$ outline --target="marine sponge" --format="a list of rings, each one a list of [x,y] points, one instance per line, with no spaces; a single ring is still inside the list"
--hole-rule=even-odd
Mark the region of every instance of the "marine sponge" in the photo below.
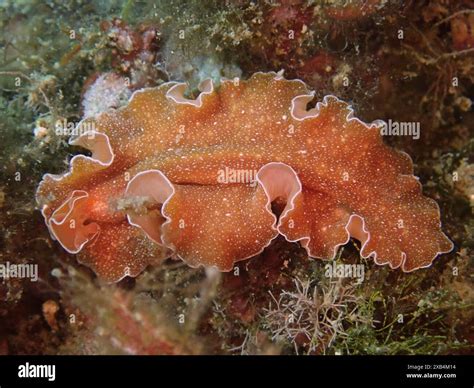
[[[69,172],[57,176],[46,174],[38,188],[37,199],[51,234],[68,252],[80,254],[79,259],[107,281],[117,281],[126,276],[137,276],[147,265],[171,256],[182,259],[192,266],[214,266],[223,271],[231,270],[235,262],[257,255],[280,233],[289,241],[299,241],[311,257],[333,259],[338,249],[352,237],[362,241],[361,256],[372,256],[377,264],[387,264],[407,272],[430,265],[438,254],[450,251],[453,245],[441,230],[438,204],[423,195],[409,156],[385,146],[380,133],[382,122],[366,124],[355,118],[350,105],[332,96],[327,96],[312,109],[306,110],[314,95],[301,80],[286,80],[276,73],[256,73],[248,80],[223,80],[217,90],[209,79],[201,84],[201,94],[194,100],[184,97],[186,84],[173,82],[135,92],[127,106],[82,121],[70,143],[90,149],[92,156],[78,155],[72,158]]]

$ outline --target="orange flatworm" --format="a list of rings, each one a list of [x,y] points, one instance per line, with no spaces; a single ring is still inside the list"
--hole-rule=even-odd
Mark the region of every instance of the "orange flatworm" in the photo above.
[[[438,204],[423,195],[409,156],[385,145],[380,134],[381,122],[366,124],[355,118],[350,105],[332,96],[327,96],[312,109],[306,109],[313,96],[302,81],[285,79],[274,73],[256,73],[247,81],[223,80],[217,89],[209,79],[200,85],[201,94],[195,100],[184,97],[186,85],[174,82],[135,92],[127,106],[82,121],[70,143],[89,149],[92,156],[78,155],[72,158],[69,171],[62,175],[45,175],[37,190],[37,199],[51,234],[69,252],[79,254],[79,260],[109,282],[117,281],[127,275],[136,276],[148,265],[171,256],[182,259],[192,266],[214,266],[223,271],[230,271],[236,262],[257,255],[280,233],[289,241],[299,241],[312,258],[333,259],[338,249],[352,237],[362,242],[361,255],[407,272],[430,265],[437,255],[451,250],[453,245],[441,230]]]

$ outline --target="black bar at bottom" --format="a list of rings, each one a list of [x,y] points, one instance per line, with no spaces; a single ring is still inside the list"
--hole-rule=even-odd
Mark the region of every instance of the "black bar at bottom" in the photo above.
[[[228,356],[224,357],[208,356],[178,356],[174,357],[156,356],[4,356],[0,358],[0,388],[31,386],[69,387],[78,386],[110,387],[114,385],[139,387],[144,386],[183,386],[188,382],[190,387],[213,385],[223,387],[239,384],[243,387],[254,387],[259,384],[266,388],[276,384],[280,387],[284,384],[291,384],[291,388],[301,385],[315,387],[324,385],[328,388],[358,386],[383,388],[388,386],[403,387],[474,387],[474,357],[470,356],[320,356],[313,357],[307,356],[294,357],[280,356]]]

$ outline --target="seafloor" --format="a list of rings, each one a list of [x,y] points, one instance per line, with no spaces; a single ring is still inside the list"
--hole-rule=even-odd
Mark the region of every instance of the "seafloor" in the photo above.
[[[178,1],[34,1],[4,0],[0,2],[0,226],[0,262],[38,264],[38,280],[9,278],[0,280],[0,354],[472,354],[474,340],[473,235],[474,167],[473,162],[474,0],[388,1],[384,0]],[[133,90],[173,80],[187,81],[193,88],[206,77],[248,77],[257,71],[284,71],[286,78],[300,78],[316,91],[315,101],[330,93],[352,103],[358,117],[366,121],[378,119],[421,123],[421,139],[405,136],[386,136],[384,142],[411,154],[425,194],[439,202],[444,232],[455,242],[455,250],[436,259],[431,267],[408,273],[373,264],[373,260],[359,258],[359,243],[352,241],[338,251],[337,263],[364,263],[366,273],[361,283],[349,278],[329,279],[324,276],[325,262],[308,259],[303,248],[279,238],[260,255],[239,264],[239,275],[194,269],[174,260],[150,268],[136,278],[127,278],[115,285],[106,285],[50,237],[35,201],[35,190],[44,172],[65,172],[69,158],[79,150],[67,144],[67,137],[54,131],[57,120],[78,121],[83,114],[84,91],[99,75],[109,71],[129,79]]]

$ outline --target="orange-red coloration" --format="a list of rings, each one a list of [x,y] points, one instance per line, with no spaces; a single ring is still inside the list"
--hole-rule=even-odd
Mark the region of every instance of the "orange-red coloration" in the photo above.
[[[52,235],[70,252],[80,252],[80,259],[108,281],[116,281],[127,275],[135,276],[149,264],[171,255],[182,259],[193,266],[214,266],[221,270],[230,270],[235,262],[258,254],[280,233],[291,241],[300,241],[312,257],[330,259],[334,257],[338,246],[346,243],[351,236],[362,241],[361,255],[374,257],[377,263],[409,271],[428,266],[438,254],[450,251],[453,245],[440,229],[439,209],[434,201],[423,196],[409,157],[384,145],[380,132],[380,122],[368,125],[354,118],[349,105],[330,95],[308,112],[305,105],[313,98],[302,81],[288,81],[273,73],[267,74],[257,73],[247,81],[225,80],[216,91],[210,81],[203,83],[201,95],[195,100],[184,99],[182,84],[172,83],[136,92],[127,106],[84,121],[78,127],[90,129],[72,142],[92,150],[92,158],[81,155],[72,158],[70,172],[62,176],[46,175],[38,188],[37,199]],[[279,217],[272,213],[271,202],[278,199],[286,205]],[[222,180],[222,171],[234,171],[234,179]]]

